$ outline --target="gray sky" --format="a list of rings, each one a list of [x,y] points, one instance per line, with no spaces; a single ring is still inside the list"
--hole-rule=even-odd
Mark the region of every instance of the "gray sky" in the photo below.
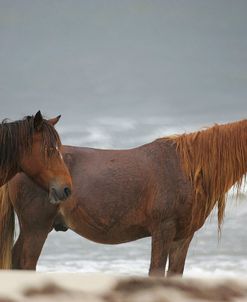
[[[111,125],[119,122],[121,127],[127,122],[127,129],[137,121],[146,132],[160,124],[171,129],[175,127],[185,128],[190,125],[202,126],[216,122],[226,122],[246,118],[247,108],[247,1],[231,0],[159,0],[87,0],[20,0],[0,0],[0,119],[7,117],[14,119],[33,113],[40,109],[48,116],[63,114],[62,127],[82,126],[95,123]]]

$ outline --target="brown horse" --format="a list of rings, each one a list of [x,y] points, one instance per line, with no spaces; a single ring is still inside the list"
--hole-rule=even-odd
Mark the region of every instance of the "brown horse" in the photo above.
[[[54,127],[61,116],[48,120],[43,119],[41,112],[39,110],[35,116],[29,116],[21,120],[9,123],[5,121],[0,125],[0,187],[4,184],[19,172],[23,172],[36,183],[47,191],[49,191],[49,201],[55,204],[68,198],[71,193],[71,184],[72,180],[67,167],[64,162],[61,153],[61,142],[58,134]],[[7,205],[2,204],[0,210],[3,217],[9,214]],[[0,256],[2,262],[9,261],[8,256],[4,251]],[[6,220],[0,220],[0,229],[7,229],[9,224],[5,225]],[[0,193],[1,198],[4,199],[6,191],[6,187],[2,186]],[[0,235],[0,247],[6,245],[3,241],[5,238],[4,234]],[[9,219],[14,219],[11,215]],[[12,235],[10,227],[10,237]]]
[[[148,144],[129,150],[100,150],[66,146],[63,150],[64,157],[73,179],[73,193],[68,202],[57,205],[53,205],[47,202],[48,194],[32,183],[25,175],[20,174],[10,181],[5,189],[5,194],[2,203],[9,206],[4,217],[0,219],[7,222],[0,231],[1,236],[6,236],[2,241],[7,245],[0,247],[5,253],[9,255],[13,239],[9,235],[9,229],[13,228],[13,208],[17,214],[20,225],[20,233],[13,249],[12,268],[23,269],[35,269],[41,250],[49,232],[54,228],[61,229],[68,227],[77,233],[93,241],[108,244],[116,244],[152,236],[152,245],[150,275],[164,275],[167,259],[169,258],[168,274],[182,274],[188,248],[195,231],[201,227],[214,206],[218,206],[219,227],[222,222],[224,213],[226,192],[234,185],[240,187],[247,171],[247,120],[237,122],[224,125],[216,125],[211,128],[194,133],[162,138]]]
[[[39,110],[35,116],[29,116],[22,120],[9,123],[5,121],[0,125],[0,187],[4,184],[19,172],[24,172],[35,182],[50,192],[50,201],[55,203],[59,200],[64,200],[70,195],[71,189],[71,177],[61,155],[61,144],[59,136],[54,127],[61,116],[48,120],[44,120]]]

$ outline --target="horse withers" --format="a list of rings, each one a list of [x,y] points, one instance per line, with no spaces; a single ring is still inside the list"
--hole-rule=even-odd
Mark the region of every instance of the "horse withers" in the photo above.
[[[247,120],[237,122],[224,125],[216,125],[208,129],[192,133],[162,138],[148,144],[129,150],[99,150],[95,149],[65,146],[63,150],[63,155],[73,180],[73,193],[67,202],[59,205],[53,205],[47,202],[49,198],[48,194],[42,190],[23,174],[18,175],[8,183],[6,193],[2,199],[2,204],[8,205],[8,211],[0,219],[7,221],[0,230],[1,241],[0,254],[11,255],[12,242],[13,238],[10,234],[14,227],[12,218],[14,209],[20,222],[20,233],[12,251],[12,263],[4,266],[19,269],[35,269],[44,243],[48,234],[53,228],[69,228],[84,237],[96,242],[108,244],[117,244],[151,236],[152,240],[151,260],[149,275],[164,276],[167,261],[169,257],[168,275],[179,274],[183,273],[187,252],[195,231],[201,227],[214,207],[218,205],[219,228],[223,218],[227,191],[234,185],[240,187],[247,171]]]

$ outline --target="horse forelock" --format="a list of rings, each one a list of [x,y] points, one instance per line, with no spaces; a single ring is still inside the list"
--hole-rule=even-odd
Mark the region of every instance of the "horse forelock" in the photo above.
[[[42,131],[42,140],[43,138],[42,144],[43,154],[44,156],[49,158],[50,157],[56,152],[56,149],[61,147],[61,141],[59,136],[57,132],[53,126],[46,120],[43,120]]]
[[[170,137],[176,144],[178,152],[185,175],[190,179],[194,190],[194,199],[192,211],[192,223],[197,220],[205,219],[217,203],[218,209],[218,224],[219,230],[223,220],[227,193],[232,186],[236,187],[238,194],[242,184],[246,181],[247,163],[247,120],[243,120],[238,122],[221,125],[217,125],[202,131]]]
[[[33,136],[35,131],[34,126],[34,116],[26,116],[23,120],[19,120],[14,122],[9,122],[5,119],[0,125],[0,166],[1,174],[6,176],[9,171],[18,169],[19,164],[24,152],[30,153],[32,149],[33,143]],[[61,142],[58,134],[54,127],[47,122],[44,118],[41,131],[42,139],[42,153],[44,158],[51,157],[54,152],[56,148],[61,146]]]

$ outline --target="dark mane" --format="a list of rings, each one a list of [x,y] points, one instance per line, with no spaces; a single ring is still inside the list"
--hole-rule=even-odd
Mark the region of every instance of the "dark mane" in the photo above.
[[[18,170],[19,165],[22,157],[24,153],[30,153],[32,149],[33,141],[33,136],[35,131],[34,126],[34,116],[26,116],[23,120],[19,120],[14,122],[7,122],[5,119],[0,125],[0,168],[2,175],[7,175],[8,172],[12,170]],[[61,142],[59,136],[57,132],[53,126],[49,124],[47,120],[43,119],[42,127],[41,131],[42,135],[42,152],[44,159],[51,156],[55,150],[56,146],[61,146]]]

